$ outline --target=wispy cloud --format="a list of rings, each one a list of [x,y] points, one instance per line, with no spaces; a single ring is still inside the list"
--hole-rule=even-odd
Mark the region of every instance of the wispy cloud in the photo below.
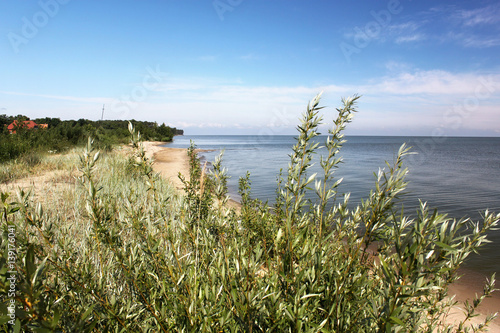
[[[500,3],[471,9],[464,9],[456,5],[444,5],[433,7],[427,10],[408,16],[395,17],[394,21],[375,35],[370,37],[370,41],[376,41],[380,43],[394,43],[402,45],[411,45],[424,41],[428,43],[454,43],[467,48],[486,48],[500,46]],[[343,35],[348,39],[366,39],[366,33],[363,29],[356,27]]]
[[[474,95],[479,86],[484,85],[483,81],[489,82],[487,89],[493,91],[500,96],[500,74],[488,75],[483,75],[479,73],[453,73],[441,70],[431,70],[427,71],[417,70],[412,72],[402,72],[398,74],[378,79],[376,83],[360,86],[365,90],[375,94],[380,93],[387,93],[395,95],[418,95],[435,96],[434,99],[438,100],[445,96],[455,96]]]
[[[402,23],[396,23],[389,26],[388,32],[388,36],[391,40],[398,44],[409,43],[421,41],[427,39],[426,33],[421,32],[422,26],[425,24],[422,22],[418,22],[413,20],[406,22]]]
[[[465,47],[470,48],[488,48],[498,46],[500,46],[500,37],[492,36],[485,36],[472,33],[456,33],[450,32],[447,36],[448,39],[460,44]]]
[[[500,38],[498,37],[500,33],[500,4],[491,4],[493,5],[484,6],[472,9],[464,9],[457,6],[445,6],[433,8],[432,15],[438,13],[441,17],[442,26],[434,34],[438,40],[444,43],[452,42],[467,48],[486,48],[495,47],[500,45]]]
[[[500,22],[500,4],[495,4],[484,7],[468,10],[459,9],[452,13],[452,17],[461,23],[462,25],[470,27],[480,25],[488,25],[495,24]]]
[[[399,61],[398,61],[390,60],[392,61],[388,61],[385,65],[385,67],[389,73],[396,73],[409,72],[413,70],[414,66],[411,64]]]
[[[442,96],[462,96],[466,94],[475,94],[479,86],[488,83],[487,87],[491,94],[500,97],[500,73],[484,75],[480,73],[471,72],[467,73],[456,73],[440,70],[425,70],[412,69],[411,65],[394,62],[388,62],[386,66],[390,72],[388,76],[370,79],[363,84],[349,85],[342,85],[330,84],[314,86],[248,86],[237,80],[225,80],[218,78],[169,78],[155,89],[155,94],[151,97],[151,101],[159,102],[188,103],[203,103],[208,102],[245,104],[250,103],[254,105],[265,104],[278,104],[283,105],[302,104],[317,93],[323,91],[328,94],[345,96],[347,94],[357,93],[373,95],[380,94],[387,94],[404,96],[417,95]],[[117,99],[112,97],[86,97],[59,95],[37,94],[22,92],[0,91],[0,94],[85,103],[94,103],[111,102]]]
[[[250,54],[246,54],[239,57],[241,60],[248,61],[261,60],[263,57],[254,53],[248,53]]]
[[[412,33],[418,30],[422,25],[421,23],[417,23],[416,21],[409,21],[403,23],[393,24],[389,26],[389,31],[394,34],[396,35],[404,33]]]
[[[405,43],[421,41],[426,39],[426,34],[420,31],[420,30],[424,23],[414,20],[403,22],[398,21],[386,26],[380,28],[380,30],[376,33],[371,33],[361,27],[355,27],[350,31],[344,33],[344,37],[349,40],[364,40],[377,41],[382,43],[387,42]]]
[[[108,102],[112,100],[111,98],[101,97],[82,97],[74,96],[60,95],[38,94],[23,92],[4,91],[0,91],[0,94],[15,96],[32,97],[37,98],[57,100],[70,101],[84,103],[97,103]]]
[[[405,36],[401,36],[396,38],[395,41],[398,44],[407,43],[421,41],[426,39],[426,35],[421,33],[416,33],[418,34],[414,34]]]

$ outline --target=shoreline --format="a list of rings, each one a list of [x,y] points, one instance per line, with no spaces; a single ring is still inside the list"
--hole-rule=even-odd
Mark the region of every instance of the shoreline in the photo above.
[[[178,176],[179,173],[183,174],[188,180],[189,176],[189,162],[187,154],[187,149],[183,148],[173,148],[163,147],[164,142],[143,142],[147,157],[153,160],[153,169],[173,185],[176,189],[182,193],[183,189],[183,185]]]
[[[186,148],[174,148],[164,147],[165,142],[143,142],[148,158],[153,158],[153,166],[154,170],[162,175],[167,180],[171,182],[181,194],[183,186],[178,177],[179,172],[188,178],[189,172],[189,162]],[[456,282],[449,287],[449,297],[453,297],[460,303],[453,307],[447,317],[446,322],[450,324],[462,320],[464,316],[462,309],[464,308],[463,303],[466,300],[472,301],[475,294],[481,295],[485,280],[485,275],[461,268],[458,272],[462,277]],[[497,291],[483,301],[477,312],[480,315],[469,320],[467,323],[476,325],[482,323],[488,314],[500,311],[500,291]],[[500,317],[498,317],[488,325],[488,332],[500,332]],[[229,208],[235,208],[238,212],[241,205],[237,201],[230,199],[229,204]],[[199,150],[196,152],[203,152],[203,150]]]
[[[464,303],[467,299],[472,305],[472,301],[475,295],[482,295],[483,289],[487,277],[480,273],[469,270],[465,268],[459,268],[457,274],[461,276],[459,280],[449,286],[448,297],[454,297],[459,303],[453,307],[447,317],[446,323],[460,322],[459,321],[465,318],[463,311],[464,307]],[[498,312],[499,316],[490,323],[487,332],[500,332],[500,291],[496,290],[490,297],[484,299],[476,312],[478,316],[470,319],[467,323],[477,325],[483,322],[487,315]],[[497,279],[496,283],[496,287],[499,288],[499,283]]]
[[[171,182],[175,189],[181,193],[183,193],[183,185],[178,176],[180,172],[187,179],[189,179],[189,161],[186,148],[174,148],[164,147],[165,142],[143,142],[147,157],[153,159],[153,169],[164,177],[167,181]],[[239,213],[242,205],[237,201],[230,198],[228,201],[229,208],[234,208]],[[196,149],[196,153],[205,152],[208,150]]]

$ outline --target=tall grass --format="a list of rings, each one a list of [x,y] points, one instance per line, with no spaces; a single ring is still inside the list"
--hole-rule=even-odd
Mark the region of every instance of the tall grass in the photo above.
[[[499,223],[500,216],[486,212],[484,221],[453,220],[435,211],[431,213],[423,202],[417,218],[406,217],[397,204],[406,187],[404,159],[410,152],[406,146],[401,147],[396,159],[378,172],[373,189],[362,204],[352,211],[347,208],[348,196],[337,202],[335,170],[342,164],[338,154],[344,141],[342,132],[355,114],[357,97],[344,100],[326,143],[328,154],[321,158],[322,176],[308,174],[312,159],[319,147],[314,140],[321,120],[318,96],[309,104],[298,128],[297,144],[292,148],[289,167],[279,177],[276,205],[272,207],[251,198],[251,175],[240,179],[241,214],[227,208],[227,177],[221,155],[210,170],[200,164],[193,147],[188,151],[191,169],[188,177],[182,177],[186,195],[180,196],[154,172],[140,142],[140,135],[130,128],[135,155],[130,158],[109,154],[104,157],[94,150],[91,139],[81,156],[79,167],[81,187],[76,188],[63,207],[42,207],[33,203],[26,193],[20,192],[17,199],[2,193],[2,229],[0,287],[3,314],[12,298],[16,303],[15,316],[1,316],[0,322],[4,330],[84,332],[191,332],[292,332],[467,331],[465,321],[451,328],[443,320],[452,303],[447,297],[447,287],[457,279],[456,271],[466,258],[486,241],[485,234]],[[14,268],[16,272],[15,297],[9,297],[9,232],[15,228],[16,254]],[[485,293],[467,308],[467,320],[474,315],[477,304],[494,290],[494,276],[485,288]],[[317,199],[308,199],[312,190]],[[485,325],[495,317],[488,316]]]
[[[74,171],[77,167],[78,156],[82,149],[72,148],[61,154],[47,153],[29,153],[12,160],[0,163],[0,184],[5,183],[9,183],[23,178],[43,175],[48,172],[61,171]]]

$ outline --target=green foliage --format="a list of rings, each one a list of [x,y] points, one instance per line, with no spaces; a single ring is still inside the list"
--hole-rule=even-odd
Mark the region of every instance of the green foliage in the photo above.
[[[184,195],[177,194],[156,175],[140,141],[141,136],[130,123],[129,131],[135,151],[129,159],[115,154],[100,156],[89,139],[80,160],[81,186],[74,192],[73,212],[67,215],[61,207],[43,207],[33,204],[28,194],[21,192],[16,203],[2,193],[2,236],[0,246],[0,294],[3,330],[20,328],[24,331],[167,332],[359,332],[468,331],[465,320],[454,327],[445,324],[444,317],[452,303],[447,297],[448,286],[457,279],[456,269],[486,241],[485,234],[497,226],[500,216],[486,212],[482,223],[450,219],[421,205],[418,216],[410,218],[399,208],[398,201],[406,188],[404,159],[410,152],[406,146],[401,147],[395,160],[377,173],[373,190],[355,210],[347,209],[348,195],[338,202],[335,172],[341,162],[338,153],[344,142],[342,131],[352,118],[358,97],[343,100],[326,142],[327,155],[320,158],[322,176],[307,174],[320,145],[315,140],[321,120],[318,96],[310,103],[298,129],[297,143],[292,149],[288,171],[280,173],[276,206],[252,199],[250,174],[240,179],[241,213],[227,208],[227,174],[220,155],[211,168],[200,163],[193,143],[188,151],[191,166],[189,178],[182,176]],[[12,326],[4,314],[11,299],[6,292],[11,288],[7,269],[9,228],[15,228],[17,282],[15,288],[16,317]],[[473,317],[480,301],[494,291],[493,276],[483,294],[466,306],[466,320]],[[72,214],[75,219],[68,221],[65,217]]]
[[[239,193],[241,196],[241,212],[239,217],[241,222],[243,236],[247,241],[249,246],[253,247],[258,245],[264,248],[271,257],[274,255],[273,248],[274,240],[275,226],[279,221],[272,222],[272,219],[277,218],[273,214],[270,207],[265,203],[257,199],[251,198],[251,185],[250,174],[248,171],[245,177],[246,178],[240,177],[239,182]]]
[[[181,174],[178,175],[184,185],[184,189],[186,194],[187,207],[186,208],[187,219],[193,224],[197,224],[201,220],[206,220],[213,202],[212,192],[213,188],[212,180],[208,176],[207,163],[201,166],[196,151],[196,147],[192,141],[188,150],[189,164],[190,168],[189,179],[187,179]]]
[[[85,119],[62,121],[58,118],[45,118],[33,119],[38,124],[48,124],[48,129],[26,129],[21,126],[23,120],[28,120],[26,116],[9,117],[5,115],[0,115],[0,162],[15,159],[25,154],[37,154],[50,152],[61,152],[75,146],[84,146],[89,136],[94,138],[94,146],[103,150],[110,151],[114,145],[128,142],[129,133],[127,129],[128,121],[113,120],[91,121]],[[151,141],[171,141],[174,135],[183,134],[182,130],[151,122],[138,121],[132,120],[132,124],[141,132],[144,139]],[[19,125],[16,129],[16,134],[9,134],[6,127],[16,119]]]

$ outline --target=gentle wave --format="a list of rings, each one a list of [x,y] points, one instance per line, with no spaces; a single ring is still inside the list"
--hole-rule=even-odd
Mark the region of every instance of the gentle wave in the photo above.
[[[400,146],[406,142],[418,154],[409,156],[405,162],[410,171],[407,178],[409,184],[403,200],[406,212],[415,212],[419,205],[419,199],[426,202],[431,209],[437,208],[442,213],[446,213],[455,218],[468,217],[479,220],[485,209],[500,212],[500,138],[442,138],[438,139],[429,137],[386,137],[350,136],[340,153],[344,160],[337,173],[338,178],[345,178],[339,189],[339,199],[344,192],[350,192],[352,206],[367,198],[371,189],[375,187],[375,173],[381,168],[387,168],[385,161],[393,162]],[[186,148],[192,139],[200,149],[212,149],[216,151],[202,153],[209,162],[224,149],[224,165],[229,171],[231,178],[228,183],[230,194],[237,199],[238,179],[249,171],[251,175],[253,197],[274,203],[277,177],[281,168],[286,171],[292,146],[296,143],[293,136],[186,136],[177,138],[167,146]],[[484,273],[500,271],[500,231],[495,231],[489,237],[495,242],[483,249],[481,257],[471,261],[470,266]],[[310,173],[318,172],[321,176],[318,157],[315,165],[310,169]],[[318,153],[326,152],[323,148]]]

